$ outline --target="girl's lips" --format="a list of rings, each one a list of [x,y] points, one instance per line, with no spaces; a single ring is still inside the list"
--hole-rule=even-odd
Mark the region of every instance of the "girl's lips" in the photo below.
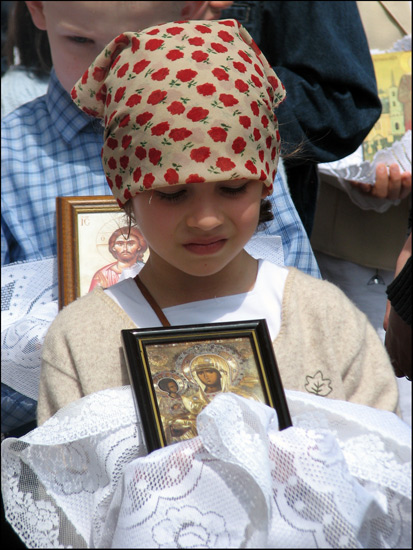
[[[183,245],[185,249],[192,253],[200,255],[204,255],[213,254],[221,250],[224,246],[227,240],[228,239],[220,239],[210,242],[204,242],[206,243],[198,242],[194,242],[188,243]]]

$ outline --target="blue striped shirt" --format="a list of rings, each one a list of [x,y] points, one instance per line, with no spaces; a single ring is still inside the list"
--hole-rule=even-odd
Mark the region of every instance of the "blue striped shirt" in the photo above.
[[[47,94],[36,99],[18,108],[3,119],[1,136],[2,148],[1,233],[1,259],[2,265],[18,261],[38,259],[56,255],[56,215],[55,200],[57,196],[91,196],[111,194],[104,175],[100,154],[103,141],[103,129],[99,121],[90,118],[77,108],[52,71]],[[319,277],[319,270],[307,236],[294,206],[285,182],[277,174],[272,199],[275,218],[265,233],[282,236],[285,264],[294,266],[314,276]]]

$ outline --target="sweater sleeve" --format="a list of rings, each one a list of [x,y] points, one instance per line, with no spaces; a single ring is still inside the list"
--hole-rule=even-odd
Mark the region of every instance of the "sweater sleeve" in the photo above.
[[[62,310],[52,324],[46,336],[43,348],[37,416],[38,424],[42,424],[57,411],[69,403],[91,393],[104,389],[128,384],[129,380],[121,342],[121,329],[136,328],[130,319],[99,286],[87,295],[77,300]]]
[[[282,377],[286,387],[314,393],[314,385],[309,384],[316,373],[315,382],[319,380],[325,384],[325,392],[319,394],[394,412],[397,412],[398,396],[397,383],[386,351],[379,337],[367,318],[345,295],[338,287],[326,281],[320,281],[290,268],[290,274],[285,287],[283,303],[283,316],[279,339],[276,340],[276,351],[283,369]]]

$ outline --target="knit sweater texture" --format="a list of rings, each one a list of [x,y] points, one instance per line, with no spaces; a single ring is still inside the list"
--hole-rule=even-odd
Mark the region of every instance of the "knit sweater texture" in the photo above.
[[[352,304],[340,289],[330,283],[313,278],[294,268],[289,268],[283,296],[280,331],[273,344],[279,370],[285,388],[366,405],[380,409],[396,412],[398,401],[397,383],[387,354],[378,336],[365,315]],[[130,384],[121,341],[121,330],[136,328],[131,318],[99,287],[62,310],[50,327],[43,347],[42,366],[38,404],[38,423],[42,424],[58,410],[67,404],[86,395],[100,390]]]

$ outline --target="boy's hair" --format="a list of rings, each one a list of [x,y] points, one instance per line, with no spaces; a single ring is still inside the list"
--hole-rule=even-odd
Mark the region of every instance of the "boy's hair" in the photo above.
[[[52,66],[52,59],[48,37],[46,31],[38,29],[34,24],[29,11],[24,1],[16,1],[11,9],[8,22],[7,38],[4,47],[4,52],[2,52],[6,57],[9,66],[15,65],[15,47],[19,57],[19,65],[32,71],[39,76],[49,76]]]

